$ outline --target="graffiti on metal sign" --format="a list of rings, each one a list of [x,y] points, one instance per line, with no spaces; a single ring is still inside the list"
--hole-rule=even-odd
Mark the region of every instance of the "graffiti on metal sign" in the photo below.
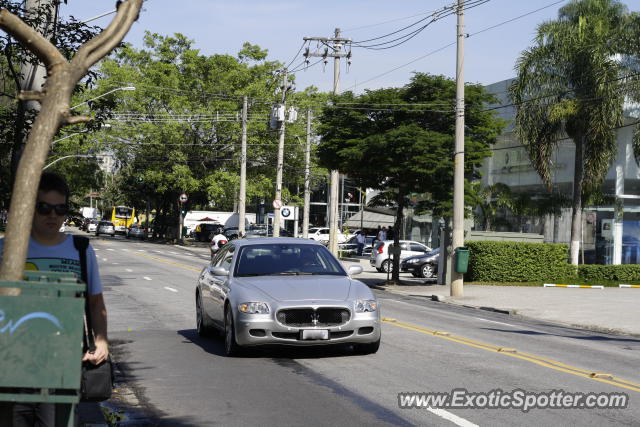
[[[43,312],[33,312],[23,316],[18,320],[14,323],[12,320],[8,320],[5,325],[0,326],[0,333],[6,333],[13,334],[16,329],[21,325],[26,322],[33,319],[44,319],[49,321],[55,325],[59,329],[63,329],[63,328],[59,320],[53,315],[49,313]],[[2,310],[0,310],[0,325],[5,321],[5,312]]]

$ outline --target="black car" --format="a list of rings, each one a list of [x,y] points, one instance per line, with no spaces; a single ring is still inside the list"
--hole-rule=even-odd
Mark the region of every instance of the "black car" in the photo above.
[[[352,236],[348,241],[342,243],[338,243],[338,248],[343,254],[348,255],[353,255],[357,254],[357,243],[356,236]],[[372,250],[373,242],[376,236],[365,236],[365,241],[363,251],[363,255],[370,255]]]
[[[428,278],[432,278],[436,277],[439,257],[440,253],[440,249],[439,248],[425,254],[412,256],[402,260],[400,267],[402,272],[410,271],[414,277]]]
[[[197,225],[193,233],[194,239],[197,241],[211,241],[213,236],[219,233],[223,230],[223,226],[221,224],[209,223],[202,223]]]
[[[246,230],[245,237],[249,238],[264,237],[273,237],[273,228],[270,224],[268,227],[264,224],[251,224]],[[280,227],[280,237],[292,237],[292,234]]]
[[[227,237],[229,241],[235,239],[239,237],[239,232],[238,227],[226,227],[222,230],[222,234],[226,236]]]

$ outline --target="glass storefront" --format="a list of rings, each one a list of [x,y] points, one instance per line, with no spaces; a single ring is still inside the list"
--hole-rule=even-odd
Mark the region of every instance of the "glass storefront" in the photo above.
[[[622,227],[621,264],[640,264],[640,211],[639,200],[625,200]],[[614,260],[614,213],[612,208],[600,208],[596,210],[597,224],[595,238],[596,242],[595,249],[595,258],[594,262],[600,264],[613,264]]]

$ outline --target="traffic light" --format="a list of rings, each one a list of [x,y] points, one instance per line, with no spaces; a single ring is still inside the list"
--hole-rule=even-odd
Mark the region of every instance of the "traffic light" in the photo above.
[[[181,215],[184,215],[182,216],[186,215],[187,211],[186,209],[182,209],[181,211]]]

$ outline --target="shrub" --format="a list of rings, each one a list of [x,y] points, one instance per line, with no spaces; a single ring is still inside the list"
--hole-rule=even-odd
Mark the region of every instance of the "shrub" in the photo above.
[[[518,282],[551,281],[570,280],[576,277],[576,268],[567,262],[568,248],[567,244],[554,244],[519,242],[497,241],[470,241],[464,243],[470,250],[469,270],[464,280],[476,282]]]
[[[627,281],[640,281],[640,265],[633,264],[631,265],[582,265],[578,266],[578,273],[580,278],[589,281],[618,281],[622,282]]]

